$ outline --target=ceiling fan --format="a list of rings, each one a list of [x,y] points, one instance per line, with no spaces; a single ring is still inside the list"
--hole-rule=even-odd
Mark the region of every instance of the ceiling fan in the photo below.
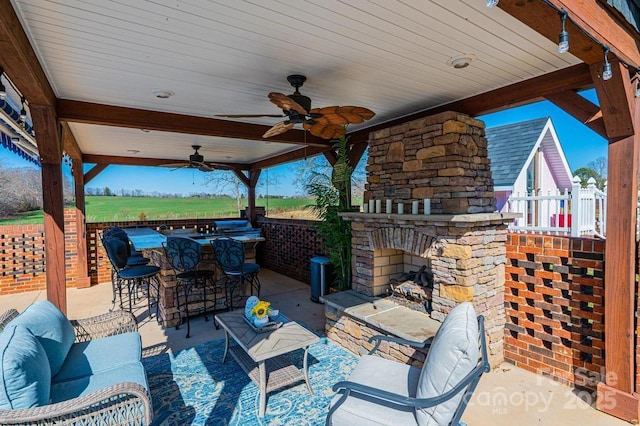
[[[267,138],[281,134],[291,129],[297,124],[302,124],[303,128],[318,137],[325,139],[334,139],[343,136],[346,132],[345,126],[349,124],[358,124],[370,119],[376,114],[372,111],[364,107],[348,106],[332,106],[321,108],[311,108],[311,99],[300,93],[299,89],[306,80],[306,76],[294,74],[286,77],[290,84],[295,88],[295,92],[289,96],[276,92],[271,92],[268,96],[270,101],[283,110],[284,115],[277,114],[235,115],[218,115],[219,117],[236,118],[281,117],[286,117],[286,119],[274,125],[262,137]]]
[[[189,156],[189,161],[184,163],[170,164],[164,166],[172,166],[179,165],[171,171],[177,170],[183,168],[188,168],[197,169],[204,172],[209,172],[215,170],[213,166],[204,162],[204,157],[197,151],[202,147],[199,145],[191,145],[195,152]]]

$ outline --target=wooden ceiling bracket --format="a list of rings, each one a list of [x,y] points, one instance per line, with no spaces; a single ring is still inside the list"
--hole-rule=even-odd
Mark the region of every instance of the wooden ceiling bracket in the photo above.
[[[85,185],[89,183],[89,182],[103,171],[109,166],[109,163],[98,163],[88,171],[84,174],[84,183]]]
[[[233,172],[244,185],[249,188],[250,186],[250,179],[241,169],[237,168],[234,168],[230,170],[234,171]]]
[[[561,92],[547,95],[545,98],[588,127],[602,137],[605,138],[607,137],[600,107],[572,90],[568,90]]]
[[[331,166],[334,166],[338,160],[336,152],[333,150],[329,150],[331,151],[327,151],[323,152],[323,154]]]
[[[610,61],[612,68],[612,77],[606,81],[602,79],[603,62],[599,62],[591,65],[590,70],[602,110],[604,126],[606,134],[605,136],[610,142],[635,135],[634,116],[633,117],[634,92],[627,68],[615,58],[611,58]]]

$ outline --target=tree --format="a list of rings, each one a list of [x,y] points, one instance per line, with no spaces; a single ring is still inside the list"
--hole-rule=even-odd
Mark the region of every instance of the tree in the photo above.
[[[315,204],[309,206],[321,220],[317,225],[318,234],[322,239],[336,272],[336,282],[339,289],[348,289],[351,285],[351,222],[343,220],[337,213],[350,209],[350,194],[345,193],[350,190],[350,181],[353,170],[347,163],[346,148],[346,136],[333,141],[337,156],[337,160],[330,173],[323,173],[315,171],[310,172],[309,180],[305,186],[306,192],[315,198]]]
[[[606,182],[606,177],[604,177],[595,170],[591,168],[587,167],[582,167],[574,171],[574,176],[578,176],[581,180],[581,186],[585,188],[588,184],[588,179],[593,178],[596,182],[596,187],[601,190],[603,190]]]
[[[242,199],[245,195],[246,187],[232,171],[224,170],[214,170],[208,174],[204,181],[204,185],[214,187],[216,193],[220,193],[226,190],[228,190],[233,198],[235,198],[238,213],[242,209],[241,202]]]
[[[103,195],[106,196],[112,196],[113,194],[111,190],[109,189],[111,188],[105,187],[103,191]]]

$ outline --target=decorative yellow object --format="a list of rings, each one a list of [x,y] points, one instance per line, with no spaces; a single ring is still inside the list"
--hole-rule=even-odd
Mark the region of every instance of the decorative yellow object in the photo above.
[[[269,308],[270,306],[270,302],[264,301],[259,301],[253,308],[250,313],[258,318],[264,318],[268,313]]]

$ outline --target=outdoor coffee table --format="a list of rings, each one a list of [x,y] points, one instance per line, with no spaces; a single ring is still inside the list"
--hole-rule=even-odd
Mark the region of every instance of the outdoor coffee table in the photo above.
[[[244,319],[244,310],[238,310],[215,315],[215,320],[225,331],[225,349],[222,362],[225,362],[228,351],[235,359],[252,380],[260,387],[260,399],[259,416],[264,417],[266,406],[266,393],[294,383],[304,379],[309,392],[313,395],[313,391],[308,379],[308,350],[309,346],[319,341],[319,337],[299,324],[280,314],[273,320],[284,323],[281,327],[271,331],[263,332],[256,332],[252,326]],[[302,372],[283,355],[298,349],[304,349],[303,366]],[[238,344],[230,346],[230,338]]]

